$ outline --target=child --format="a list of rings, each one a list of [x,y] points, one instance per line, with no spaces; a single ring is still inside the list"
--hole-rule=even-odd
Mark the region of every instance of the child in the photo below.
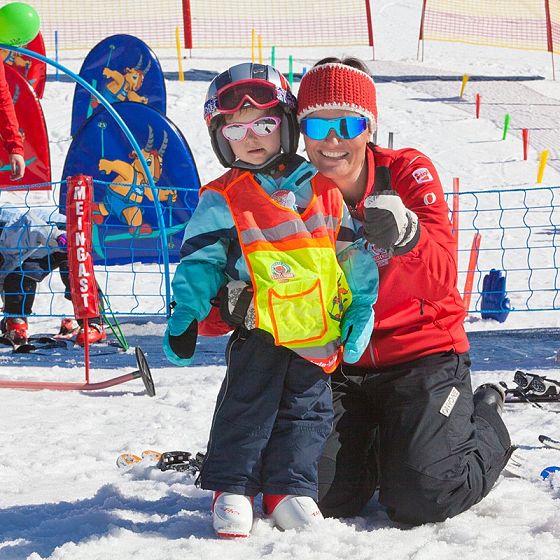
[[[66,224],[66,217],[53,210],[20,208],[3,204],[0,208],[0,288],[4,302],[4,317],[0,323],[1,335],[16,345],[26,344],[28,337],[27,316],[31,314],[38,283],[45,279],[52,271],[58,268],[65,287],[65,298],[71,300],[68,275]],[[76,325],[72,319],[64,318],[61,325],[60,334],[65,335],[77,333],[76,344],[84,345],[86,338],[85,329]],[[99,317],[90,320],[87,336],[91,344],[107,338]]]
[[[227,375],[219,393],[200,481],[203,488],[214,490],[213,525],[218,537],[247,537],[253,524],[253,497],[262,491],[264,510],[280,529],[296,528],[323,517],[316,506],[318,460],[332,424],[332,403],[328,373],[334,370],[342,358],[341,339],[346,363],[358,360],[372,331],[377,274],[375,263],[352,230],[352,222],[337,187],[296,154],[299,135],[296,119],[296,101],[281,73],[269,66],[244,62],[215,77],[209,88],[204,108],[213,148],[221,163],[232,170],[201,189],[200,201],[186,228],[181,260],[173,280],[175,307],[164,338],[164,351],[172,363],[188,366],[195,351],[198,323],[209,314],[212,297],[227,283],[233,288],[225,298],[237,327],[227,344]]]

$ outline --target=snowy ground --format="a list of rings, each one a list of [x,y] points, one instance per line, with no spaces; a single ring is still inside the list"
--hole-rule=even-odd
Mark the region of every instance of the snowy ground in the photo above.
[[[508,406],[503,417],[526,460],[523,479],[505,478],[481,503],[454,519],[413,529],[395,526],[373,500],[361,517],[341,521],[329,520],[310,530],[283,534],[259,517],[251,538],[241,542],[216,541],[211,530],[209,493],[196,488],[189,476],[139,467],[124,475],[115,466],[115,459],[122,451],[140,452],[144,449],[203,451],[205,447],[215,398],[224,373],[222,339],[201,339],[192,368],[170,367],[159,350],[163,324],[156,320],[145,325],[125,324],[125,331],[131,342],[145,348],[154,378],[158,395],[148,399],[139,380],[98,392],[2,391],[0,413],[1,432],[0,559],[104,559],[112,557],[141,559],[223,557],[233,560],[306,558],[312,560],[381,558],[385,559],[518,558],[557,559],[560,555],[560,476],[543,482],[538,475],[544,466],[560,463],[560,451],[542,449],[536,437],[543,432],[560,439],[560,409],[552,407]],[[458,99],[461,75],[544,77],[540,80],[480,82],[485,87],[483,98],[505,103],[523,99],[523,119],[536,129],[552,128],[539,120],[537,104],[551,108],[552,118],[559,119],[560,84],[551,80],[550,55],[445,44],[426,44],[425,63],[416,63],[416,46],[421,0],[380,0],[373,3],[377,62],[371,64],[375,74],[396,78],[378,82],[379,142],[385,146],[388,132],[395,132],[395,146],[416,146],[433,158],[447,191],[451,189],[452,177],[460,176],[463,191],[535,185],[539,146],[532,148],[528,162],[522,161],[520,125],[514,125],[507,139],[501,142],[502,107],[488,108],[477,122],[472,105],[479,82],[468,83],[464,101]],[[560,344],[550,333],[528,339],[505,333],[494,340],[473,332],[473,385],[491,380],[511,382],[516,366],[560,379],[554,355]],[[222,172],[212,152],[200,112],[208,82],[201,81],[168,82],[168,115],[186,135],[204,182]],[[83,361],[80,351],[72,350],[53,355],[0,356],[0,379],[83,381]],[[49,81],[43,102],[50,138],[54,180],[59,180],[68,146],[73,85]],[[99,381],[136,370],[133,352],[119,353],[113,347],[101,347],[92,356],[92,381]],[[560,326],[559,312],[511,314],[504,326],[480,321],[468,324],[469,330],[495,330]],[[251,54],[240,53],[197,53],[185,62],[188,70],[221,70]],[[334,49],[295,54],[295,71],[326,55],[356,54],[369,58],[370,49]],[[560,185],[557,151],[543,178],[546,185]],[[460,81],[406,81],[403,76],[433,76],[456,75]],[[31,320],[32,330],[43,331],[53,327],[45,319]],[[278,52],[278,67],[287,72],[288,52]],[[77,71],[82,61],[74,54],[63,62]],[[167,71],[176,71],[172,55],[161,58]],[[518,117],[512,108],[512,126]]]

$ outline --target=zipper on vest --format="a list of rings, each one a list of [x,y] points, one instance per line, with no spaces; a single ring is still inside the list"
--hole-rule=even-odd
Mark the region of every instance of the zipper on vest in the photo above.
[[[421,316],[424,315],[424,299],[420,299],[420,314]]]

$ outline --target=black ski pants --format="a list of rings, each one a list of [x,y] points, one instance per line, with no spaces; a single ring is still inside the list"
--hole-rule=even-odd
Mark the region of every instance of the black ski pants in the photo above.
[[[31,257],[22,262],[19,268],[7,275],[4,281],[4,314],[19,316],[27,316],[31,314],[38,283],[42,281],[54,270],[58,268],[60,273],[61,279],[65,287],[65,298],[70,300],[70,286],[68,274],[68,266],[67,253],[56,251],[37,258]]]
[[[232,334],[226,350],[227,366],[226,376],[218,396],[206,457],[200,475],[201,488],[251,496],[258,494],[287,494],[307,496],[317,499],[317,479],[318,461],[332,426],[332,401],[329,378],[321,369],[283,346],[275,346],[271,336],[263,331],[239,329]]]
[[[441,521],[459,514],[478,502],[489,492],[512,452],[508,431],[496,409],[481,401],[474,409],[469,355],[449,352],[432,355],[411,362],[373,371],[344,365],[333,375],[332,384],[335,421],[319,465],[319,506],[325,516],[346,517],[358,515],[379,487],[379,500],[392,520],[413,525]]]

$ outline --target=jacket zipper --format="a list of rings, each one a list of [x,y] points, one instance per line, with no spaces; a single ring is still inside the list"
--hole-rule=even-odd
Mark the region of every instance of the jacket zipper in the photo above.
[[[369,354],[372,362],[372,367],[376,368],[376,362],[372,339],[370,337],[370,341],[368,345]]]

